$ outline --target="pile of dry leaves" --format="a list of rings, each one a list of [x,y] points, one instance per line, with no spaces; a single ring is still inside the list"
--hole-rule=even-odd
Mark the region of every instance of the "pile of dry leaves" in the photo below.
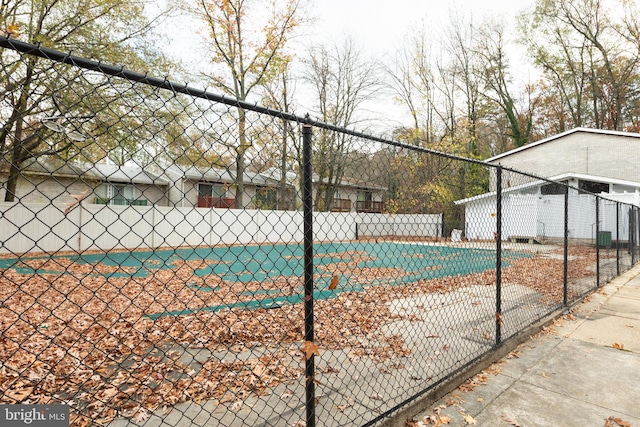
[[[178,402],[215,400],[221,403],[240,401],[250,395],[264,395],[277,385],[302,378],[305,355],[300,352],[304,328],[303,304],[299,303],[256,309],[211,309],[266,298],[287,297],[301,293],[302,279],[298,277],[277,277],[266,281],[230,282],[212,274],[201,276],[195,273],[216,260],[176,261],[172,269],[154,269],[145,277],[135,277],[130,269],[99,264],[93,265],[75,263],[68,259],[24,259],[21,265],[40,270],[40,274],[23,274],[14,269],[2,270],[0,278],[0,390],[2,403],[41,403],[64,402],[72,407],[72,425],[104,424],[117,417],[128,417],[140,422],[153,411],[170,410]],[[437,292],[442,293],[469,286],[495,284],[495,270],[481,273],[419,281],[411,284],[364,287],[364,291],[345,291],[336,294],[335,298],[315,301],[316,344],[321,349],[351,349],[351,355],[381,361],[403,357],[412,353],[400,335],[384,335],[380,326],[404,317],[390,312],[388,303],[396,299]],[[513,259],[503,273],[504,281],[531,287],[550,300],[561,298],[563,265],[561,260],[538,257]],[[355,252],[333,264],[323,266],[323,275],[350,277],[353,283],[392,282],[405,272],[400,268],[362,267],[368,256]],[[586,252],[573,260],[569,266],[572,279],[591,273],[587,268],[593,264],[592,253]],[[207,350],[205,360],[185,357],[199,349]]]

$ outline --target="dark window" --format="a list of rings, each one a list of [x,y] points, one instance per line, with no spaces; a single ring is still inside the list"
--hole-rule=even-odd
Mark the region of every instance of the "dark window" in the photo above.
[[[558,183],[552,183],[544,185],[541,188],[541,194],[544,195],[561,195],[565,193],[565,190],[566,186]]]
[[[596,194],[609,192],[609,184],[597,182],[579,180],[579,189],[588,192]]]
[[[203,197],[207,197],[211,196],[216,198],[220,198],[225,197],[226,193],[226,187],[221,184],[209,184],[199,183],[198,186],[198,190],[199,196]]]
[[[373,196],[372,191],[368,190],[359,190],[358,193],[357,197],[357,201],[364,202],[370,202],[373,200]]]
[[[260,209],[270,209],[272,210],[277,208],[277,190],[272,188],[267,188],[263,187],[257,189],[255,200],[256,207]]]
[[[199,184],[198,189],[199,195],[204,197],[213,195],[212,194],[212,192],[213,186],[209,184]]]

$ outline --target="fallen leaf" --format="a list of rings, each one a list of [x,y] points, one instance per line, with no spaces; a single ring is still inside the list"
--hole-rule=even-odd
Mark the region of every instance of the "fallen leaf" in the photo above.
[[[473,391],[477,386],[481,385],[486,384],[487,380],[487,375],[482,373],[481,373],[470,379],[460,386],[459,385],[459,390],[466,392]]]
[[[616,427],[612,424],[615,423],[621,427],[632,427],[632,425],[628,422],[616,417],[611,416],[605,420],[605,427]]]
[[[31,395],[34,389],[33,387],[28,387],[15,391],[10,391],[6,392],[6,396],[18,402],[20,402],[26,398],[30,395]]]
[[[498,312],[496,312],[496,320],[498,324],[502,325],[503,323],[503,318],[502,313]]]
[[[464,420],[467,425],[475,425],[477,424],[475,419],[470,415],[466,414],[462,414]]]
[[[139,411],[138,411],[135,416],[131,419],[134,423],[138,424],[142,424],[150,417],[149,412],[143,409]]]
[[[339,282],[339,277],[336,275],[335,274],[332,278],[328,289],[330,290],[334,290],[336,289]]]
[[[79,194],[70,194],[69,196],[77,200],[74,200],[76,201],[64,203],[67,207],[64,212],[65,217],[76,205],[80,205],[83,199],[87,197],[89,190],[90,189],[86,189],[85,191]]]
[[[37,399],[53,399],[58,384],[65,383],[65,394],[74,398],[72,409],[87,407],[86,416],[75,415],[73,425],[84,426],[125,413],[127,417],[135,415],[139,409],[128,410],[132,402],[146,402],[148,411],[171,410],[175,404],[192,400],[199,402],[215,399],[228,406],[237,400],[263,395],[305,375],[300,366],[300,325],[304,323],[303,311],[296,305],[284,305],[280,310],[227,310],[217,313],[199,310],[203,307],[233,304],[245,293],[257,298],[253,291],[257,283],[229,283],[214,275],[200,279],[195,270],[225,261],[175,259],[169,269],[161,268],[164,261],[146,260],[150,280],[134,276],[135,268],[74,261],[75,256],[50,259],[21,258],[21,262],[35,271],[65,272],[57,275],[38,274],[24,275],[8,268],[0,276],[0,290],[4,293],[3,308],[14,320],[3,323],[3,337],[11,337],[0,344],[24,343],[28,351],[18,350],[12,361],[3,361],[3,368],[12,362],[11,370],[26,382],[10,389],[16,392],[38,383]],[[322,348],[348,349],[350,358],[357,358],[381,365],[380,371],[388,374],[403,365],[396,361],[411,355],[412,345],[400,337],[388,337],[380,327],[400,318],[388,309],[390,300],[406,296],[405,290],[415,294],[444,293],[480,283],[493,283],[494,275],[487,273],[465,276],[455,280],[440,278],[412,283],[410,289],[399,286],[369,287],[366,293],[346,292],[333,301],[317,300],[316,315],[323,328]],[[551,301],[562,301],[562,293],[548,277],[550,270],[562,278],[563,261],[546,260],[553,268],[541,269],[537,261],[519,259],[503,271],[505,281],[511,276],[528,279],[525,284]],[[152,348],[161,349],[167,344],[198,348],[226,348],[237,356],[233,359],[202,361],[195,374],[191,367],[179,365],[163,351],[149,353]],[[383,281],[402,275],[399,269],[350,266],[346,261],[359,265],[363,255],[355,253],[333,270],[361,284],[372,278]],[[243,360],[237,355],[259,345],[272,346],[283,348],[267,358]],[[259,284],[266,290],[301,289],[302,279],[276,279]],[[107,402],[95,393],[106,388],[108,383],[120,391]],[[151,320],[143,314],[168,311],[191,313]],[[595,258],[586,256],[576,268],[585,271]],[[434,357],[442,356],[447,347],[436,346]],[[43,369],[23,354],[47,363]],[[106,273],[118,273],[107,280],[95,280]],[[64,320],[50,314],[58,311],[65,313]],[[228,292],[209,291],[216,288],[232,290]],[[469,388],[483,383],[479,377]],[[475,328],[475,335],[481,334],[481,328]],[[136,388],[139,394],[127,396]],[[410,312],[399,317],[410,319]],[[36,347],[41,354],[30,354]],[[34,298],[22,297],[24,291]],[[32,303],[37,296],[37,309]],[[325,279],[329,283],[333,271]],[[13,350],[4,348],[5,355]],[[26,399],[36,399],[32,393]]]
[[[353,404],[351,403],[347,403],[340,405],[336,405],[336,408],[343,412],[347,409],[353,406]]]
[[[515,350],[511,352],[506,356],[507,359],[511,359],[518,358],[520,357],[522,353],[519,350]]]
[[[234,412],[236,412],[242,407],[243,403],[243,402],[239,400],[230,405],[230,410]]]
[[[615,349],[622,350],[624,350],[624,345],[619,343],[615,343],[611,346]]]
[[[448,424],[450,424],[451,420],[451,418],[445,415],[440,415],[439,413],[435,413],[437,414],[430,415],[423,418],[424,422],[430,425],[436,426],[436,427]]]
[[[543,372],[545,371],[541,372],[542,377],[545,377],[546,379],[547,376],[545,372]]]
[[[484,371],[481,371],[484,373],[491,374],[495,376],[499,375],[502,371],[503,369],[502,362],[498,362],[492,365]]]
[[[521,426],[515,418],[509,415],[503,415],[503,420],[508,424],[515,427],[521,427]]]
[[[318,356],[319,356],[319,350],[318,346],[314,343],[310,341],[305,341],[301,349],[305,354],[306,360],[310,360],[311,358],[314,354]]]

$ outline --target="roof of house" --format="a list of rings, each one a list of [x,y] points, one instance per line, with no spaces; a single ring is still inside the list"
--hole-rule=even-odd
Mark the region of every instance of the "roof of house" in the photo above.
[[[379,185],[364,181],[355,179],[356,178],[349,178],[342,178],[338,185],[342,187],[347,187],[360,189],[373,190],[387,190],[387,188]],[[312,178],[312,182],[320,182],[320,177],[314,174]],[[326,183],[326,178],[321,180]]]
[[[118,183],[144,184],[151,185],[166,186],[170,184],[168,180],[137,165],[122,165],[95,163],[96,164],[76,161],[63,161],[59,159],[44,157],[29,159],[23,166],[25,173],[50,176],[72,178],[76,178],[80,177],[84,179]]]
[[[551,177],[547,180],[536,180],[524,184],[503,189],[503,194],[510,193],[547,184],[551,181],[563,181],[571,178],[618,185],[623,185],[633,187],[640,189],[640,182],[636,182],[623,180],[591,175],[572,173],[563,174]],[[455,205],[460,205],[479,200],[494,197],[496,196],[496,191],[493,191],[468,198],[454,201]]]
[[[226,169],[214,168],[205,168],[192,165],[188,166],[180,165],[171,165],[164,170],[169,175],[174,175],[175,178],[182,177],[191,180],[218,183],[231,184],[235,184],[235,172]],[[278,181],[265,175],[249,171],[245,171],[243,175],[243,180],[244,184],[249,184],[257,186],[268,186],[272,187],[278,185]]]
[[[259,173],[262,175],[276,181],[280,182],[282,177],[281,169],[276,167],[271,167]],[[294,187],[297,185],[298,177],[297,173],[290,171],[285,171],[285,179],[288,186]]]
[[[544,144],[548,143],[566,136],[576,133],[582,132],[587,133],[627,137],[640,138],[640,134],[627,132],[607,130],[587,128],[578,127],[564,132],[517,148],[500,154],[485,160],[485,162],[490,163],[500,159],[525,150]]]
[[[354,178],[345,178],[343,177],[337,185],[343,187],[362,189],[379,190],[387,190],[386,187],[381,186],[364,181],[358,180]],[[263,176],[267,176],[280,181],[280,169],[278,168],[272,167],[261,173]],[[286,178],[288,183],[295,185],[298,179],[298,174],[292,171],[286,171]],[[326,177],[321,180],[319,175],[315,173],[312,173],[312,182],[316,183],[321,182],[325,183],[329,181]]]

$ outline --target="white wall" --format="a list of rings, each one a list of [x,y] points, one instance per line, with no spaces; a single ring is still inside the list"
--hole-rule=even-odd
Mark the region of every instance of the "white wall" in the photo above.
[[[564,195],[511,195],[505,194],[503,198],[502,213],[503,217],[502,234],[504,241],[513,236],[560,238],[564,237]],[[465,207],[465,236],[470,240],[479,239],[484,240],[493,239],[496,228],[496,200],[495,196],[469,202]],[[568,229],[570,238],[587,239],[595,239],[596,208],[594,196],[574,194],[569,195]],[[600,200],[600,231],[610,231],[614,240],[616,236],[616,202]],[[622,202],[640,206],[640,193],[627,193],[625,194],[606,194],[607,198]],[[619,232],[620,240],[627,240],[629,227],[628,209],[621,208],[619,219]]]
[[[442,214],[399,214],[391,215],[385,214],[357,213],[358,231],[358,235],[370,237],[381,236],[409,236],[432,237],[442,237]]]
[[[123,249],[145,249],[162,247],[199,246],[208,246],[220,244],[235,244],[293,242],[303,242],[303,213],[299,211],[286,211],[159,207],[83,205],[64,215],[65,205],[0,203],[0,253],[48,252]],[[356,239],[356,223],[361,224],[359,231],[360,235],[367,230],[391,230],[400,235],[418,235],[437,236],[442,227],[442,215],[395,215],[315,212],[313,221],[314,239],[318,241],[343,241]]]
[[[550,177],[570,172],[618,179],[636,182],[640,182],[640,156],[630,154],[637,153],[640,146],[640,138],[635,134],[606,134],[595,132],[578,131],[547,142],[539,144],[535,143],[525,146],[520,150],[490,162],[495,165],[499,164],[503,166],[530,173],[543,177]],[[514,186],[527,182],[533,179],[517,174],[513,175],[507,172],[503,176],[503,183],[510,182]],[[495,169],[492,168],[492,183],[491,190],[495,190]]]

